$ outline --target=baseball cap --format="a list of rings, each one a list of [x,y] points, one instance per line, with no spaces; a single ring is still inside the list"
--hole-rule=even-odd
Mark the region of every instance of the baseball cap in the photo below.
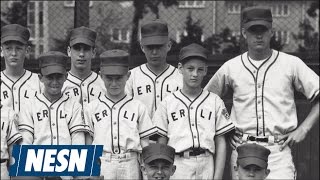
[[[113,49],[115,50],[110,50],[103,52],[100,56],[101,63],[100,66],[100,70],[102,74],[113,75],[124,75],[128,73],[129,67],[129,55],[126,51],[117,49]]]
[[[1,28],[1,43],[4,43],[8,41],[16,41],[20,42],[24,44],[28,44],[27,43],[30,37],[30,33],[28,29],[25,27],[18,24],[8,24],[10,25],[6,25]]]
[[[271,151],[263,146],[257,144],[247,143],[248,144],[244,144],[237,147],[238,157],[237,159],[240,166],[245,167],[253,164],[258,166],[262,168],[267,168],[268,158],[270,152]]]
[[[201,46],[201,45],[194,43],[191,44],[186,46],[181,49],[179,55],[179,61],[182,62],[186,60],[190,57],[199,57],[204,60],[207,61],[208,57],[208,50]]]
[[[175,150],[173,147],[166,145],[157,143],[155,144],[150,144],[150,145],[143,148],[142,151],[142,156],[145,163],[149,163],[154,160],[159,159],[163,159],[168,161],[172,163],[174,162]]]
[[[242,22],[245,29],[247,29],[252,26],[255,25],[261,25],[271,29],[272,25],[272,14],[270,9],[265,7],[253,6],[255,7],[249,7],[244,9],[242,13]]]
[[[56,51],[50,51],[40,55],[38,59],[41,72],[42,75],[47,75],[55,73],[66,74],[66,63],[69,57],[66,55],[60,52]]]
[[[159,19],[155,19],[157,20],[148,21],[144,23],[141,27],[141,44],[144,45],[161,45],[166,43],[167,41],[168,43],[168,28],[167,23]]]
[[[72,46],[78,43],[82,43],[90,46],[94,46],[95,44],[97,33],[93,30],[87,27],[82,26],[77,28],[76,28],[71,31],[70,40],[70,46]]]

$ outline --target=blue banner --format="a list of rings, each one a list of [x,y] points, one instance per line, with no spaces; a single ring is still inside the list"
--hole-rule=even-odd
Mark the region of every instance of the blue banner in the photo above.
[[[100,176],[100,163],[99,159],[102,154],[103,149],[103,145],[14,145],[12,155],[14,159],[14,164],[10,166],[9,171],[9,176]]]

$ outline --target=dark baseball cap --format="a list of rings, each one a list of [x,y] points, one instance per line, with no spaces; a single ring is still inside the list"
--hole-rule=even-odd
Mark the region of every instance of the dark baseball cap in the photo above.
[[[167,160],[168,161],[172,163],[174,163],[175,150],[173,147],[166,145],[157,143],[155,144],[150,144],[150,145],[143,148],[142,151],[142,156],[145,163],[149,163],[154,160],[161,159]]]
[[[157,19],[156,20],[148,21],[141,25],[141,44],[144,45],[160,45],[164,44],[169,41],[168,37],[169,33],[168,32],[168,28],[167,23],[161,20]]]
[[[247,143],[248,144],[244,144],[237,147],[238,156],[237,160],[240,166],[245,167],[253,164],[258,166],[262,168],[267,168],[268,162],[268,157],[271,151],[263,146],[257,144]]]
[[[71,31],[70,40],[70,46],[72,46],[76,44],[81,43],[91,46],[94,46],[96,41],[97,33],[93,30],[87,27],[82,26],[77,28],[76,28]]]
[[[242,19],[243,27],[246,29],[254,25],[261,25],[267,27],[268,29],[272,27],[272,14],[270,9],[265,7],[253,6],[255,7],[249,7],[244,9],[242,13]]]
[[[115,50],[110,50],[103,52],[100,56],[101,63],[100,66],[100,70],[102,74],[111,75],[124,75],[128,73],[129,69],[129,55],[126,51],[117,49],[113,49]]]
[[[22,43],[23,44],[27,44],[28,41],[30,37],[30,33],[28,29],[25,27],[18,24],[8,24],[10,25],[6,25],[1,28],[1,44],[6,42],[9,41],[17,41]]]
[[[66,63],[69,58],[68,56],[61,52],[55,51],[50,51],[40,55],[38,59],[41,72],[42,75],[47,75],[56,73],[65,74],[66,74]]]
[[[194,43],[191,44],[186,46],[181,49],[179,55],[179,60],[180,62],[184,62],[190,58],[188,57],[201,57],[199,58],[207,62],[208,56],[208,50],[206,49],[202,46],[198,44]]]

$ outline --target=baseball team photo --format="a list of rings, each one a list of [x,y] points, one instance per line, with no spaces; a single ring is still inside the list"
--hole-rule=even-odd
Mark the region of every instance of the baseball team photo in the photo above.
[[[56,1],[6,0],[1,3],[1,180],[68,180],[72,179],[95,180],[111,179],[116,180],[170,180],[214,180],[315,180],[319,178],[319,1],[312,0],[290,1],[232,1],[134,0],[130,1],[114,0],[103,1],[79,0]]]

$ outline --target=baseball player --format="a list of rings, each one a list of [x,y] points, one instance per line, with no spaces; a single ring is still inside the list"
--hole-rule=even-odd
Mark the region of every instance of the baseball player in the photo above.
[[[95,46],[96,36],[97,36],[96,32],[89,28],[81,26],[72,30],[70,36],[70,40],[68,48],[68,55],[71,59],[71,68],[68,74],[67,81],[65,82],[62,90],[68,94],[71,98],[75,98],[82,106],[83,110],[92,101],[98,98],[99,94],[105,90],[103,83],[99,75],[91,70],[91,64],[92,58],[94,58],[96,53]]]
[[[255,142],[267,146],[271,153],[269,157],[269,163],[270,173],[267,179],[294,179],[296,174],[291,152],[291,146],[304,140],[307,134],[319,119],[319,76],[315,73],[299,58],[270,48],[270,40],[274,34],[272,27],[272,15],[270,9],[263,7],[250,7],[242,11],[243,22],[242,34],[246,40],[248,45],[248,51],[226,62],[214,75],[205,88],[206,89],[223,97],[231,89],[233,93],[233,106],[231,112],[231,118],[236,127],[236,134],[232,136],[231,142],[235,148],[242,142]],[[303,93],[312,104],[312,108],[309,114],[302,124],[298,127],[297,114],[294,99],[294,89]],[[236,166],[237,151],[233,150],[231,160],[232,166]],[[233,179],[237,179],[237,173],[233,171]]]
[[[17,113],[24,107],[25,101],[29,99],[34,96],[38,92],[40,92],[40,82],[37,74],[31,72],[25,69],[24,68],[24,61],[26,57],[30,51],[30,46],[27,45],[30,36],[30,32],[27,28],[17,24],[12,24],[1,27],[1,56],[3,56],[5,61],[5,69],[1,73],[1,95],[2,105],[9,108],[13,109]]]
[[[179,56],[180,63],[178,65],[179,70],[183,76],[183,88],[166,97],[160,104],[154,115],[153,120],[158,128],[158,132],[161,136],[158,140],[159,143],[167,144],[176,149],[175,164],[177,168],[175,173],[171,179],[222,179],[226,155],[226,144],[224,134],[234,129],[234,125],[230,122],[228,113],[222,100],[216,95],[200,88],[202,81],[207,72],[207,50],[197,44],[191,44],[181,49]]]
[[[100,55],[101,63],[100,70],[101,76],[107,90],[106,94],[102,94],[98,99],[89,104],[85,112],[85,119],[89,120],[89,125],[93,132],[93,144],[103,145],[103,154],[101,158],[101,171],[100,176],[104,176],[105,179],[139,179],[140,173],[139,162],[138,164],[139,154],[143,147],[148,145],[149,136],[155,134],[156,130],[149,116],[145,105],[129,96],[125,92],[125,85],[130,75],[128,68],[128,53],[122,50],[112,50],[104,52]]]
[[[266,179],[270,171],[268,168],[268,157],[270,153],[270,150],[263,146],[253,143],[249,143],[238,146],[237,149],[238,154],[237,161],[237,165],[235,168],[236,172],[237,170],[239,175],[239,180],[247,180],[251,179],[258,180],[262,180]]]
[[[1,106],[1,156],[1,179],[9,179],[8,167],[11,157],[10,157],[12,153],[13,145],[22,139],[22,137],[18,130],[18,128],[15,122],[17,117],[15,112],[12,109],[8,107],[2,107],[2,104]]]
[[[44,87],[44,92],[40,94],[36,94],[36,96],[28,101],[29,105],[20,111],[19,128],[23,137],[22,144],[47,145],[56,145],[85,144],[85,139],[84,135],[87,128],[84,127],[84,123],[81,117],[81,105],[76,101],[65,94],[61,90],[67,77],[66,66],[67,56],[62,53],[54,51],[51,51],[40,55],[39,60],[41,72],[39,77]]]
[[[170,178],[174,173],[176,169],[176,167],[174,164],[175,153],[175,149],[167,145],[166,145],[158,143],[156,144],[151,144],[147,146],[142,149],[142,156],[144,163],[145,164],[141,166],[141,169],[145,176],[147,176],[148,180],[157,180],[155,179],[169,180]]]
[[[150,117],[152,117],[159,103],[169,94],[175,91],[182,88],[182,77],[176,68],[166,63],[166,59],[167,55],[171,47],[171,43],[168,36],[168,27],[166,23],[158,19],[159,20],[148,21],[141,26],[141,48],[145,55],[147,60],[147,63],[141,65],[131,70],[131,76],[127,82],[126,89],[129,95],[139,100],[145,104],[148,109]]]

